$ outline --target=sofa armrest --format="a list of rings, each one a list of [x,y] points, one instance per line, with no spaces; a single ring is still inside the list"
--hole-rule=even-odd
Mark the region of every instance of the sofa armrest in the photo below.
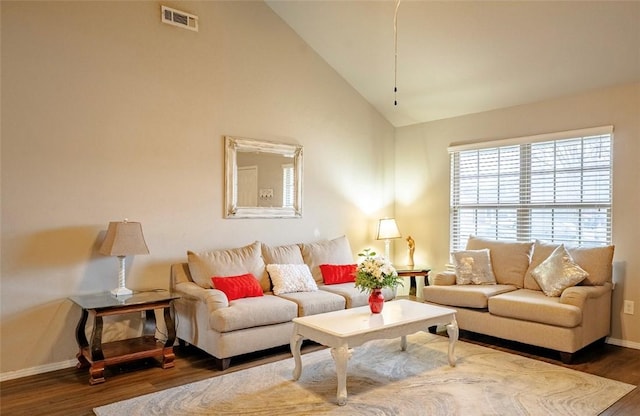
[[[560,303],[576,306],[582,309],[587,299],[593,299],[605,296],[611,296],[612,286],[610,283],[606,283],[601,286],[575,286],[565,289],[562,293],[560,299]]]
[[[456,284],[456,277],[455,272],[448,271],[444,271],[436,274],[433,278],[431,282],[432,285],[445,286],[450,286]]]
[[[180,294],[182,298],[200,301],[204,302],[207,306],[210,312],[221,308],[229,307],[228,299],[222,291],[215,289],[205,289],[192,282],[182,282],[175,285],[174,290],[176,293]]]

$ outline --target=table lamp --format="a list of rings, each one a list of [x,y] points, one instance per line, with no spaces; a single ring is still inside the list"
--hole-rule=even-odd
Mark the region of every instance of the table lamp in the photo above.
[[[395,219],[391,218],[385,218],[379,220],[377,236],[376,239],[379,240],[384,240],[385,244],[385,257],[390,261],[389,253],[390,239],[400,238],[401,236],[396,223]]]
[[[148,248],[143,236],[141,224],[138,222],[130,222],[126,220],[122,222],[110,222],[108,228],[105,238],[99,251],[100,254],[111,256],[117,256],[119,261],[119,287],[110,292],[117,297],[131,295],[133,292],[125,286],[125,259],[127,255],[144,254],[149,254]]]

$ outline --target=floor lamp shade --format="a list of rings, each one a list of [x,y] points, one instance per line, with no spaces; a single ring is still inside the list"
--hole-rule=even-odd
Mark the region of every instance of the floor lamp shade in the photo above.
[[[142,225],[138,222],[129,222],[125,220],[124,222],[110,222],[108,228],[105,238],[98,253],[109,256],[117,256],[120,264],[119,275],[119,287],[110,292],[117,296],[129,295],[133,292],[125,286],[125,259],[127,255],[146,254],[150,254],[142,232]]]

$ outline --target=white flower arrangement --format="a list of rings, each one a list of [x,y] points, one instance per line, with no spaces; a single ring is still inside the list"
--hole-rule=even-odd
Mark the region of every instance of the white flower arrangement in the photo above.
[[[365,258],[357,265],[355,282],[355,286],[362,291],[370,292],[374,289],[389,287],[395,288],[398,284],[402,285],[402,279],[398,277],[397,272],[389,260],[382,256],[377,256],[375,252],[370,251],[370,249],[365,249],[363,253],[357,255]]]

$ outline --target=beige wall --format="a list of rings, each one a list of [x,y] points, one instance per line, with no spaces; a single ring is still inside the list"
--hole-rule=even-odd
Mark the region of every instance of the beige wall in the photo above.
[[[508,138],[606,125],[614,125],[613,239],[616,246],[614,262],[616,287],[613,295],[612,342],[640,348],[640,257],[637,252],[640,245],[640,221],[638,215],[640,204],[640,180],[638,164],[640,160],[640,83],[591,92],[560,99],[433,122],[396,129],[396,217],[403,232],[412,235],[416,242],[415,261],[441,270],[449,258],[449,168],[447,148],[451,143]],[[624,298],[635,302],[635,315],[623,315],[622,308]],[[403,245],[396,245],[396,256],[405,255]]]
[[[622,299],[633,299],[640,311],[640,258],[636,255],[640,230],[636,214],[640,196],[637,169],[640,141],[640,85],[622,87],[549,102],[462,117],[398,129],[394,148],[394,129],[262,2],[171,2],[163,3],[200,16],[200,31],[196,33],[161,24],[159,2],[1,2],[2,76],[1,177],[0,374],[4,375],[72,363],[76,352],[74,329],[80,312],[66,298],[71,295],[112,289],[117,283],[117,261],[95,253],[109,221],[125,219],[141,221],[151,254],[128,259],[129,288],[167,287],[169,263],[185,260],[185,251],[240,246],[258,239],[273,244],[313,240],[347,234],[355,252],[370,246],[382,250],[382,243],[374,240],[377,219],[393,212],[394,191],[399,228],[416,239],[416,262],[440,267],[448,260],[448,146],[451,142],[509,137],[609,124],[615,124],[614,232],[617,265],[613,336],[628,343],[640,343],[639,314],[628,316],[621,313]],[[304,217],[290,220],[223,220],[223,135],[260,138],[304,145]],[[139,328],[134,318],[107,328],[107,338],[124,330],[134,334]],[[405,258],[405,243],[396,239],[396,263]]]
[[[2,176],[1,339],[0,374],[50,366],[73,359],[77,351],[73,333],[80,311],[66,299],[69,295],[113,289],[117,284],[117,259],[102,257],[95,252],[109,221],[127,219],[141,221],[151,255],[130,257],[127,284],[131,288],[168,287],[169,263],[186,260],[186,251],[240,246],[259,240],[274,244],[308,241],[348,234],[354,253],[368,246],[383,248],[374,235],[377,218],[393,212],[393,127],[387,122],[262,2],[162,2],[199,16],[201,30],[197,33],[160,23],[160,2],[2,2]],[[297,143],[304,146],[303,219],[243,220],[223,218],[223,135]],[[133,318],[127,331],[135,333],[137,326]]]

